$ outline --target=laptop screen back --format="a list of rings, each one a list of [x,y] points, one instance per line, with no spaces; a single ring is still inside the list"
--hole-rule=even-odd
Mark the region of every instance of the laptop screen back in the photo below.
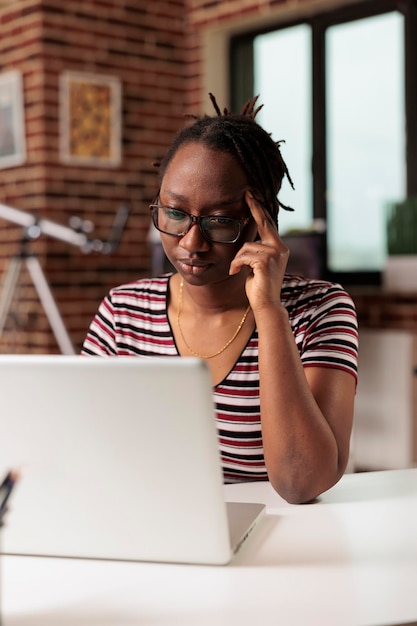
[[[0,356],[0,395],[3,409],[0,424],[0,475],[10,468],[22,469],[22,477],[16,488],[4,532],[2,550],[6,553],[197,563],[224,563],[230,559],[230,545],[214,414],[210,373],[204,362],[193,358],[162,358],[146,359],[127,357],[107,358],[72,356]]]

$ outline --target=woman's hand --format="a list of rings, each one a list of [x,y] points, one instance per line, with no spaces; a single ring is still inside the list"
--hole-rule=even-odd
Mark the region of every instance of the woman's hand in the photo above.
[[[253,242],[245,242],[230,265],[230,275],[238,274],[245,265],[249,269],[246,282],[246,293],[250,304],[254,312],[270,305],[278,306],[281,301],[281,290],[283,278],[286,270],[289,255],[289,251],[280,238],[272,218],[259,201],[255,199],[252,193],[248,189],[245,194],[245,199],[256,224],[260,240]]]

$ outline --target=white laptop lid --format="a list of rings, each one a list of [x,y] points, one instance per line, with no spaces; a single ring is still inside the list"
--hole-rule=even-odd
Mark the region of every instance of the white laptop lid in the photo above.
[[[0,475],[10,468],[21,468],[22,476],[13,494],[2,539],[2,552],[6,553],[156,561],[223,564],[229,561],[233,552],[225,503],[209,370],[204,362],[193,358],[156,358],[0,355]],[[262,513],[264,505],[248,505],[240,505],[246,509],[245,522],[234,539],[238,544]]]

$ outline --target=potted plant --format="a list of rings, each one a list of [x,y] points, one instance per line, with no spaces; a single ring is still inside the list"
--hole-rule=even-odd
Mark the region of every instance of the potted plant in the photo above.
[[[386,289],[392,291],[417,291],[417,196],[411,196],[401,202],[393,203],[389,208],[387,223],[387,258],[383,276],[383,284]]]

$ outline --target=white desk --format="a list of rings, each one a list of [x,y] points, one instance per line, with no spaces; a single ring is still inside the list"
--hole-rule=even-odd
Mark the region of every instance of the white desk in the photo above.
[[[122,626],[126,625],[153,626],[250,626],[278,625],[287,626],[377,626],[410,623],[417,623],[417,469],[347,475],[313,505],[289,505],[274,492],[267,482],[227,486],[225,492],[228,500],[266,502],[268,514],[230,565],[224,567],[133,563],[26,557],[2,557],[2,592],[3,626]]]

